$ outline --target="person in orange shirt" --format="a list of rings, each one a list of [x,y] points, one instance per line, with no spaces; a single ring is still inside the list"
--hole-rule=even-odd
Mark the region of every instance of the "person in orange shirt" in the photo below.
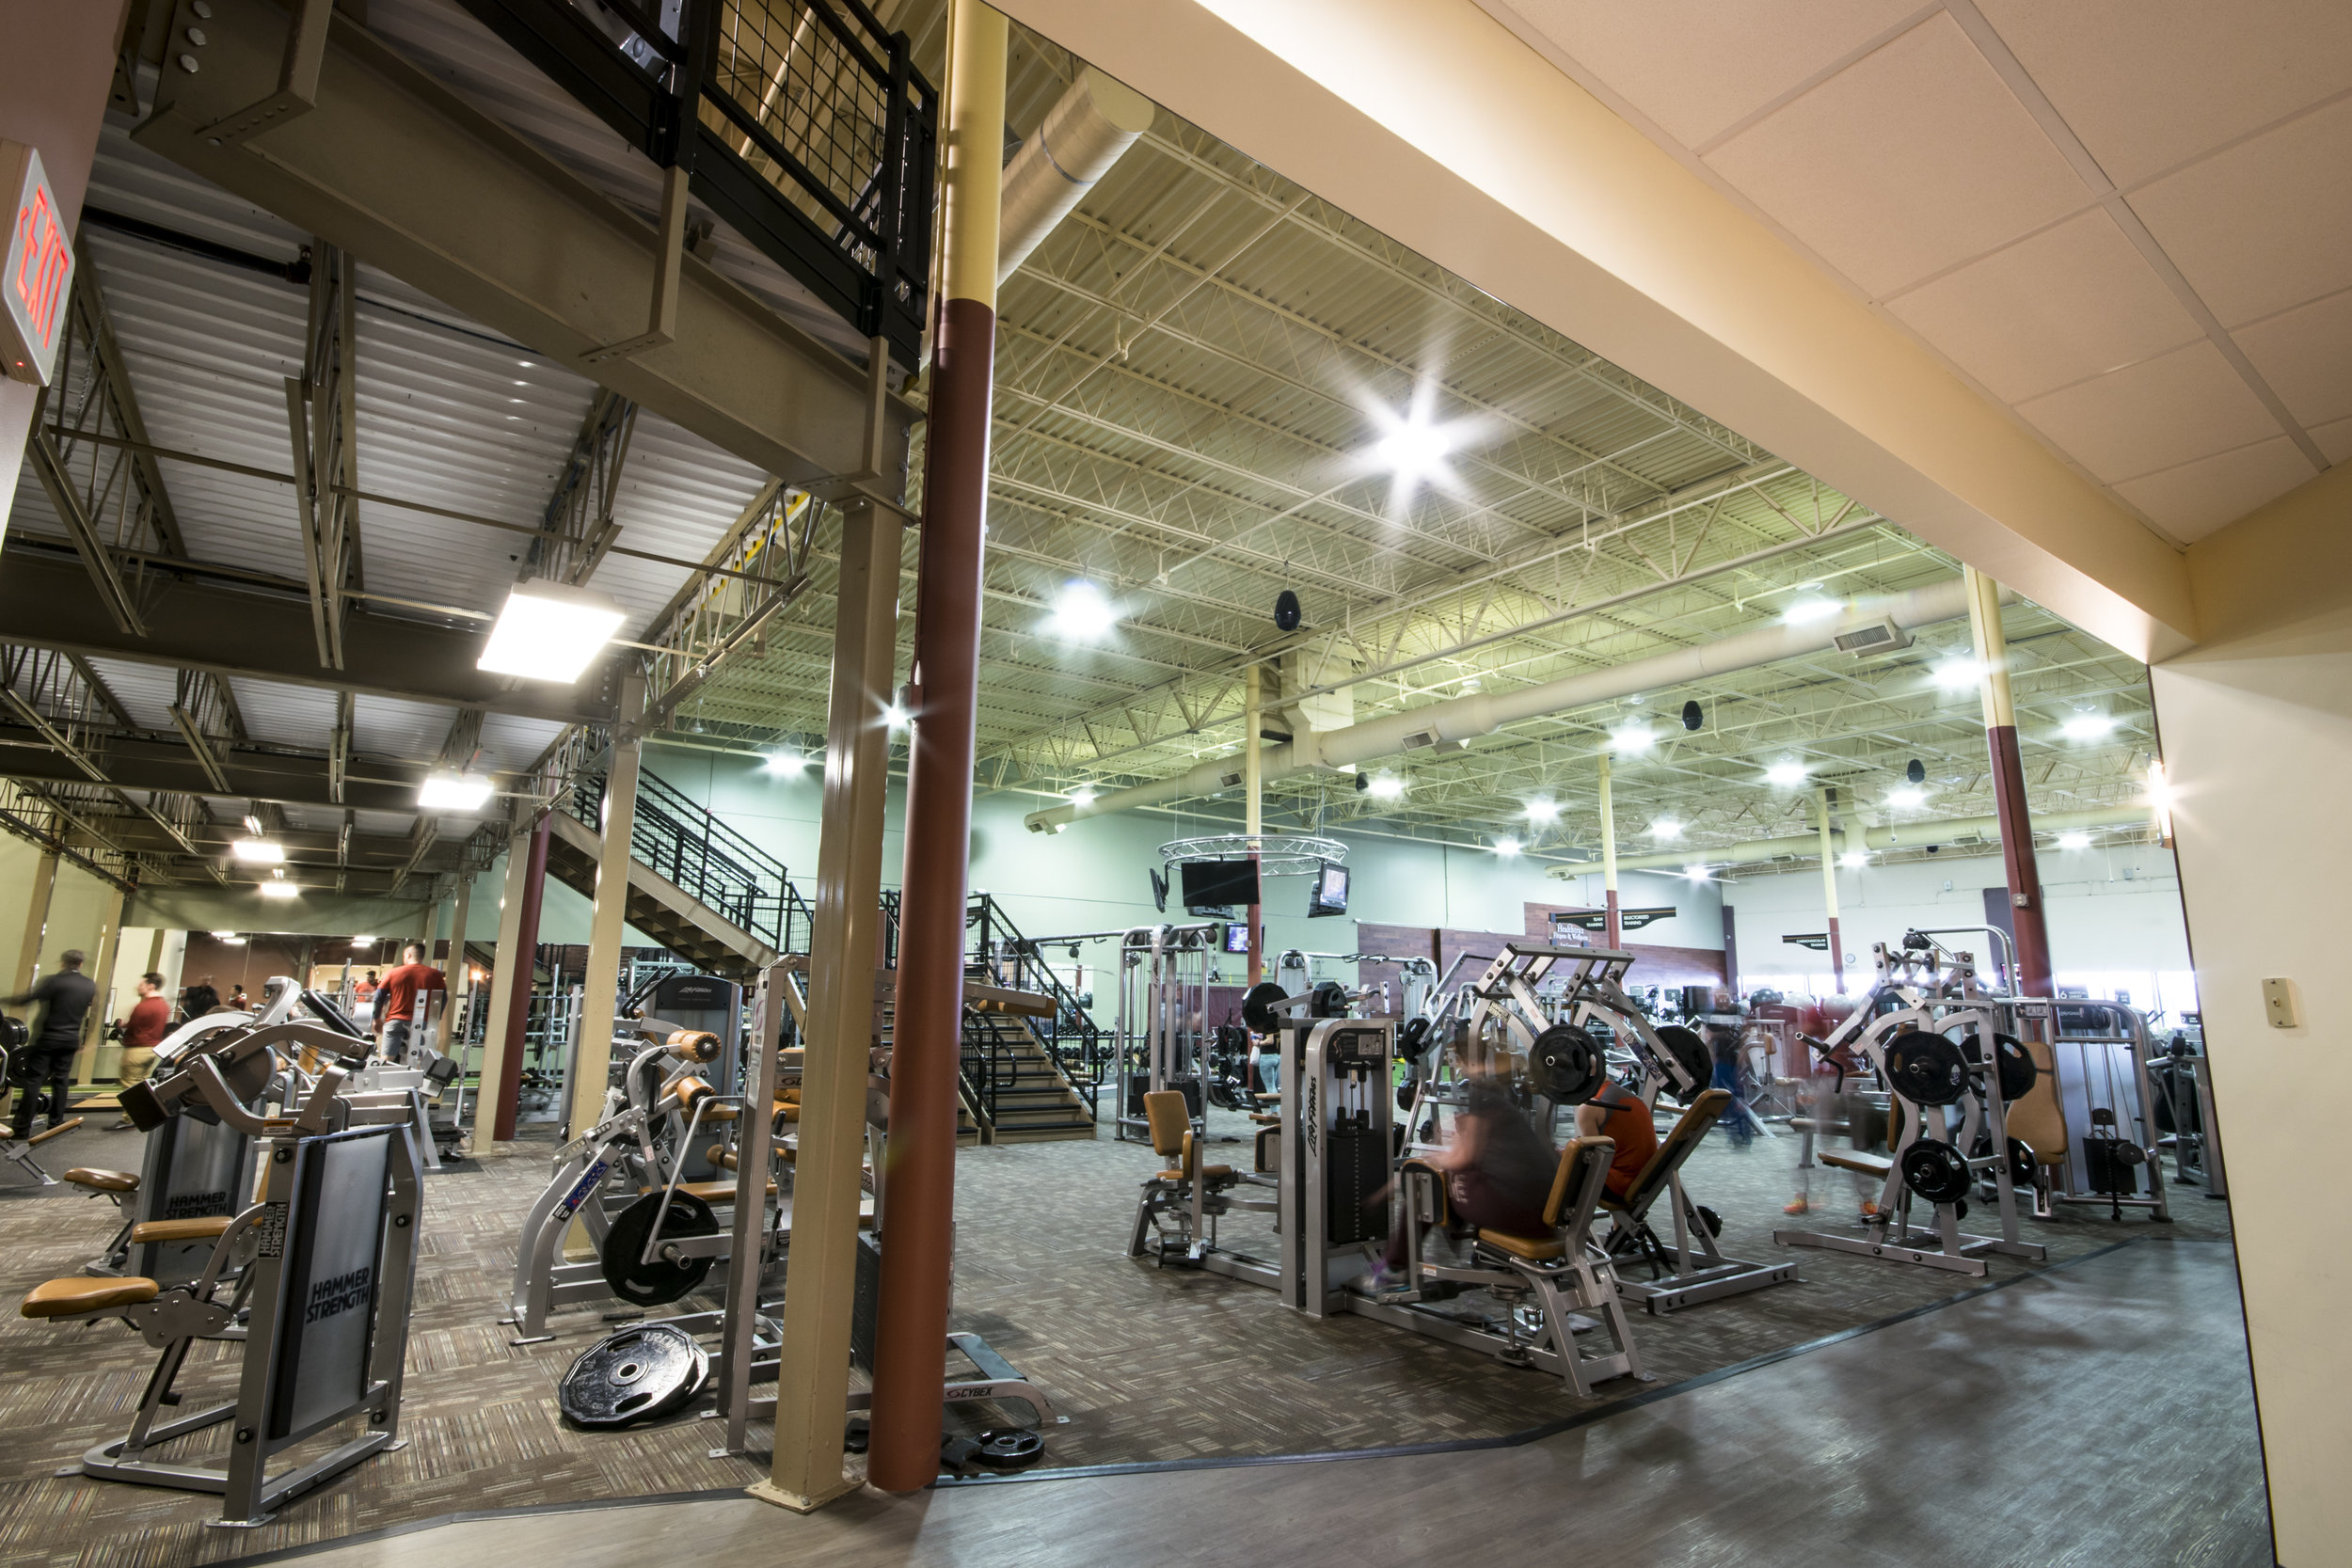
[[[1609,1196],[1621,1199],[1660,1148],[1651,1108],[1630,1090],[1613,1081],[1605,1081],[1600,1090],[1577,1109],[1579,1135],[1606,1137],[1614,1141],[1614,1154],[1605,1186]]]
[[[382,983],[384,1054],[394,1062],[404,1062],[416,1021],[417,1000],[419,991],[447,992],[450,985],[444,974],[423,962],[424,950],[421,944],[411,942],[402,948],[404,962],[385,976]]]

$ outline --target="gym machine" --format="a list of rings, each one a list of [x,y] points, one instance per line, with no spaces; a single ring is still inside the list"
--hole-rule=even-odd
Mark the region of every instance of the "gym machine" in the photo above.
[[[40,1186],[57,1185],[58,1179],[48,1174],[31,1152],[42,1144],[82,1126],[83,1118],[74,1116],[46,1130],[20,1140],[0,1129],[0,1158],[16,1164]],[[32,1085],[17,1085],[10,1070],[18,1053],[25,1050],[29,1037],[29,1027],[23,1020],[0,1015],[0,1101],[21,1093],[33,1093]],[[0,1102],[0,1116],[10,1108]]]
[[[411,1108],[404,1096],[349,1091],[343,1067],[324,1067],[283,1115],[262,1116],[248,1108],[280,1068],[279,1053],[340,1049],[335,1033],[313,1022],[246,1022],[181,1049],[167,1073],[124,1090],[120,1105],[135,1125],[151,1132],[171,1119],[213,1117],[260,1146],[266,1191],[234,1214],[140,1224],[130,1241],[212,1239],[206,1265],[192,1281],[167,1286],[151,1276],[50,1279],[23,1299],[23,1316],[64,1323],[119,1316],[160,1353],[127,1436],[86,1452],[78,1470],[90,1478],[221,1495],[223,1526],[249,1528],[266,1523],[284,1503],[398,1443],[397,1431],[421,1210],[421,1184]],[[197,1338],[239,1339],[237,1391],[232,1401],[160,1421],[183,1399],[175,1386]],[[196,1455],[152,1456],[155,1449],[226,1423],[235,1434],[221,1464],[198,1464]],[[275,1456],[357,1418],[363,1427],[321,1455],[271,1475]]]
[[[1887,1156],[1829,1151],[1820,1157],[1826,1164],[1883,1179],[1882,1194],[1863,1235],[1776,1228],[1776,1243],[1831,1250],[1984,1276],[1988,1253],[2042,1261],[2046,1250],[2019,1237],[2016,1189],[2035,1181],[2036,1152],[2008,1131],[2008,1109],[2035,1090],[2040,1069],[2026,1047],[2006,1029],[2017,1004],[1982,990],[1972,954],[1951,949],[1915,930],[1897,947],[1873,944],[1877,981],[1859,1007],[1816,1049],[1825,1056],[1842,1048],[1861,1051],[1892,1095],[1901,1124]],[[2000,1227],[1997,1237],[1963,1233],[1967,1201],[1989,1180]],[[1933,1205],[1932,1229],[1912,1224],[1914,1198]]]
[[[1118,954],[1119,999],[1116,1025],[1119,1044],[1120,1099],[1113,1136],[1122,1142],[1150,1133],[1142,1097],[1169,1090],[1183,1094],[1194,1127],[1202,1126],[1203,1086],[1211,1032],[1209,988],[1216,983],[1226,922],[1136,927],[1120,933]]]

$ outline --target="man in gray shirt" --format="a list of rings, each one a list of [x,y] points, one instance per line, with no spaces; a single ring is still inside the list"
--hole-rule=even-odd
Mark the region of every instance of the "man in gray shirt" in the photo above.
[[[65,1119],[70,1082],[87,1018],[95,999],[95,982],[81,973],[86,956],[78,949],[60,954],[60,970],[41,980],[28,994],[0,999],[0,1005],[18,1006],[39,1002],[45,1009],[25,1048],[8,1063],[8,1082],[24,1090],[13,1116],[12,1135],[20,1140],[32,1135],[32,1122],[45,1097],[50,1128]]]

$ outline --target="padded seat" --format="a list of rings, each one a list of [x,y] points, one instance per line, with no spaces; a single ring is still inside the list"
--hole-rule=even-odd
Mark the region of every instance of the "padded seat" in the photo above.
[[[1816,1156],[1823,1164],[1883,1178],[1893,1168],[1893,1161],[1888,1157],[1858,1152],[1832,1151],[1820,1151]]]
[[[36,1287],[22,1301],[20,1314],[27,1319],[49,1319],[70,1317],[148,1302],[160,1292],[158,1281],[144,1277],[76,1277],[52,1279]]]
[[[64,1172],[63,1180],[67,1182],[110,1193],[129,1193],[136,1190],[141,1182],[137,1175],[121,1171],[86,1167],[77,1167]]]
[[[1496,1230],[1481,1228],[1474,1233],[1477,1243],[1532,1261],[1544,1260],[1560,1257],[1565,1252],[1565,1243],[1557,1234],[1540,1237],[1520,1236]]]
[[[233,1216],[220,1215],[171,1219],[140,1223],[133,1227],[129,1239],[135,1244],[156,1243],[184,1243],[217,1240],[232,1223]]]
[[[680,1182],[675,1191],[692,1196],[708,1203],[733,1203],[738,1186],[734,1180],[713,1180],[698,1182]],[[658,1194],[664,1189],[660,1185],[641,1187],[641,1196]],[[775,1184],[771,1180],[767,1186],[768,1195],[772,1196],[776,1190]]]
[[[1214,1164],[1201,1167],[1200,1176],[1209,1182],[1232,1181],[1236,1179],[1234,1168],[1229,1164]],[[1184,1180],[1184,1173],[1179,1169],[1167,1169],[1159,1173],[1159,1180],[1174,1182]]]

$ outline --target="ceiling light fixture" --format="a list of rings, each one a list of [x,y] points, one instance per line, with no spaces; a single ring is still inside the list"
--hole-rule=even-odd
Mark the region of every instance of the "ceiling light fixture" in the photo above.
[[[1394,775],[1384,773],[1372,777],[1367,787],[1368,792],[1375,798],[1383,800],[1399,800],[1406,792],[1406,784],[1403,779]]]
[[[1621,754],[1636,754],[1648,752],[1656,744],[1656,736],[1646,722],[1629,722],[1611,731],[1611,749]]]
[[[1099,585],[1086,579],[1074,579],[1065,584],[1054,600],[1047,626],[1054,635],[1068,641],[1095,641],[1109,633],[1118,625],[1118,611]]]
[[[1704,881],[1709,879],[1707,866],[1701,863],[1684,865],[1682,873],[1685,877],[1694,881]]]
[[[1767,782],[1777,787],[1793,787],[1804,783],[1809,770],[1803,763],[1792,760],[1785,760],[1773,764],[1767,768],[1766,775]]]
[[[1926,791],[1917,787],[1905,786],[1891,790],[1886,798],[1889,804],[1901,809],[1916,809],[1924,805],[1927,798]]]
[[[429,772],[420,787],[417,805],[424,811],[466,813],[478,811],[488,801],[494,791],[493,781],[484,776],[444,769]]]
[[[1963,689],[1979,685],[1985,675],[1985,667],[1973,657],[1961,657],[1945,660],[1932,667],[1931,677],[1936,687],[1948,690]]]
[[[1437,384],[1434,379],[1419,382],[1406,407],[1399,411],[1378,402],[1368,403],[1365,410],[1378,432],[1376,439],[1359,453],[1358,462],[1366,472],[1386,472],[1391,476],[1390,515],[1400,515],[1424,483],[1450,490],[1458,484],[1447,458],[1469,443],[1475,431],[1470,420],[1441,421],[1436,418]]]
[[[373,936],[358,936],[351,939],[351,946],[355,948],[373,946],[378,939]]]
[[[1661,818],[1652,823],[1647,832],[1650,836],[1662,840],[1679,839],[1683,832],[1683,825],[1672,818]]]
[[[2087,832],[2064,832],[2058,836],[2057,846],[2060,850],[2075,851],[2087,849],[2091,847],[2091,837]]]
[[[232,858],[241,863],[254,864],[276,864],[284,862],[285,854],[283,846],[272,841],[255,837],[232,841],[230,847]]]
[[[247,940],[234,931],[215,930],[209,933],[215,940],[228,945],[244,945]]]
[[[887,728],[896,731],[904,731],[911,726],[911,713],[902,705],[894,700],[885,709],[884,718]]]
[[[274,880],[260,884],[260,894],[263,898],[289,899],[299,897],[302,889],[291,881]]]
[[[243,817],[243,823],[249,834],[257,838],[262,836],[264,832],[263,825],[256,814],[249,813]]]
[[[610,595],[544,578],[534,578],[512,588],[476,665],[485,672],[564,684],[574,684],[619,630],[627,616],[623,606]]]
[[[1083,785],[1069,792],[1067,799],[1073,804],[1081,807],[1092,804],[1099,798],[1098,793],[1092,786]]]
[[[1525,802],[1524,815],[1531,822],[1549,823],[1556,821],[1560,817],[1561,808],[1555,800],[1546,798],[1538,798]]]
[[[2117,726],[2117,721],[2109,715],[2098,713],[2078,713],[2067,719],[2060,727],[2066,739],[2076,741],[2089,741],[2106,738]]]
[[[1496,841],[1493,851],[1502,858],[1510,858],[1518,856],[1521,852],[1523,846],[1517,838],[1504,837]]]
[[[1842,866],[1850,869],[1862,867],[1867,863],[1868,857],[1867,852],[1859,850],[1849,850],[1840,855],[1838,863]]]
[[[1805,598],[1795,601],[1784,610],[1780,618],[1786,624],[1793,626],[1808,625],[1834,617],[1842,612],[1846,606],[1840,601],[1822,598]]]
[[[804,770],[810,761],[805,755],[788,752],[775,752],[768,754],[763,763],[763,769],[770,774],[783,776],[797,776]]]

